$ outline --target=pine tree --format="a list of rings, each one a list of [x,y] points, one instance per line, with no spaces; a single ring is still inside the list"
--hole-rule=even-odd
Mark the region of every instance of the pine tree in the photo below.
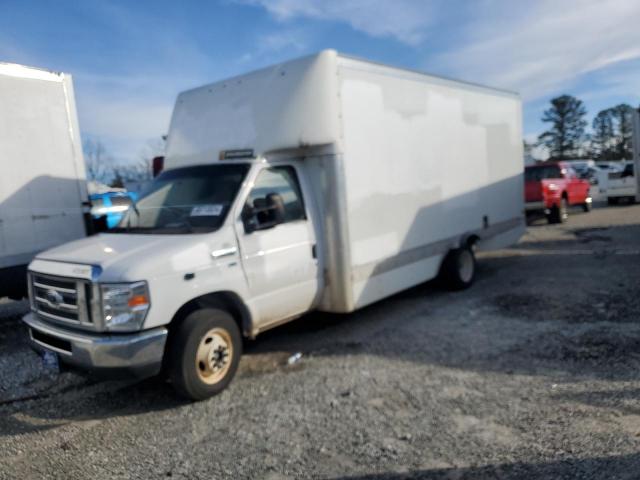
[[[615,153],[618,160],[629,160],[633,158],[632,146],[633,126],[633,108],[627,104],[620,104],[612,109],[611,108],[615,124]]]
[[[613,114],[612,109],[607,109],[599,112],[594,119],[592,125],[593,133],[591,137],[591,154],[595,159],[602,160],[611,160],[615,155],[613,148],[615,138]]]
[[[552,124],[551,128],[543,133],[538,138],[539,144],[545,146],[549,152],[550,160],[561,160],[578,157],[585,137],[585,128],[587,123],[584,118],[587,113],[582,101],[570,95],[562,95],[551,100],[551,107],[544,112],[542,121]]]

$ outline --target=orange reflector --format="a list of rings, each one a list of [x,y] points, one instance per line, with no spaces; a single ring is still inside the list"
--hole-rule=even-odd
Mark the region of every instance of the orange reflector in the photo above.
[[[128,304],[129,307],[143,306],[148,305],[148,300],[146,296],[144,295],[136,295],[129,299]]]

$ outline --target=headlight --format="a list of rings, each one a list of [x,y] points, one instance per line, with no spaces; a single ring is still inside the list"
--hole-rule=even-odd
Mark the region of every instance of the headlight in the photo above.
[[[115,284],[101,284],[102,312],[105,326],[108,331],[133,331],[141,328],[150,306],[150,301],[147,282],[135,282],[137,283]]]

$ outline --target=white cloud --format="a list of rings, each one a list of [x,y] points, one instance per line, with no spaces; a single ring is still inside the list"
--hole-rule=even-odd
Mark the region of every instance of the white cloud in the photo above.
[[[246,63],[254,61],[271,61],[273,56],[278,55],[284,52],[289,55],[298,54],[308,49],[308,36],[305,31],[298,29],[287,29],[285,30],[279,30],[271,33],[258,36],[255,47],[252,51],[242,55],[239,59],[239,63]]]
[[[580,76],[632,59],[640,58],[640,29],[637,22],[640,17],[640,2],[625,0],[575,0],[571,2],[560,2],[556,0],[543,0],[529,3],[484,2],[478,6],[478,19],[467,27],[460,42],[444,54],[435,58],[426,68],[434,67],[467,79],[517,90],[528,100],[570,88]]]
[[[538,0],[534,2],[503,0],[480,0],[469,2],[454,2],[415,0],[235,0],[242,3],[264,7],[278,21],[291,23],[297,19],[312,19],[345,23],[373,37],[391,37],[425,53],[424,70],[519,91],[527,101],[570,89],[584,76],[640,57],[640,0]],[[444,51],[432,52],[433,46],[427,41],[437,28],[439,45],[446,41]],[[637,75],[629,71],[626,78],[617,78],[617,85],[629,88]],[[625,95],[636,91],[627,89]]]
[[[424,40],[432,17],[431,13],[433,2],[427,2],[423,0],[397,0],[393,1],[381,0],[238,0],[242,3],[262,6],[278,19],[284,21],[300,18],[308,18],[347,23],[354,29],[376,37],[390,37],[410,45],[417,45]]]

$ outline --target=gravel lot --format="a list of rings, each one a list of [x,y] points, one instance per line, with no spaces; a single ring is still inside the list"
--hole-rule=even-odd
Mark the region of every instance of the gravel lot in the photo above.
[[[267,333],[247,345],[239,375],[224,394],[202,403],[187,403],[175,397],[170,386],[155,378],[141,383],[99,381],[70,372],[57,373],[44,370],[39,357],[28,349],[18,320],[25,303],[0,303],[0,478],[258,478],[393,479],[416,478],[640,478],[640,205],[596,209],[588,214],[575,214],[563,226],[532,225],[517,247],[480,256],[478,281],[468,292],[448,293],[428,283],[349,316],[314,314]],[[287,358],[300,351],[301,361],[287,366]]]

